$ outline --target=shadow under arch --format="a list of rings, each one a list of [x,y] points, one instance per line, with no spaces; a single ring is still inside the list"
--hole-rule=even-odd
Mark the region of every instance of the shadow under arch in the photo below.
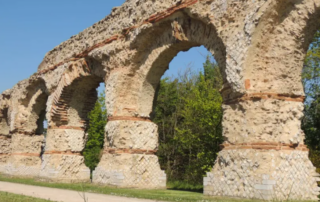
[[[9,136],[10,129],[8,115],[9,108],[7,107],[5,108],[0,110],[0,135],[7,136]]]
[[[53,103],[51,107],[50,114],[50,119],[49,126],[52,128],[69,125],[70,126],[86,129],[88,120],[87,115],[93,108],[98,96],[96,90],[99,86],[104,80],[104,78],[100,76],[95,74],[88,65],[88,63],[84,60],[71,64],[62,77],[58,86],[58,89],[54,92],[53,97]]]
[[[19,118],[15,121],[16,123],[13,133],[18,132],[24,133],[32,135],[43,135],[44,129],[43,123],[45,119],[46,114],[47,104],[49,94],[46,87],[45,82],[42,78],[38,78],[35,80],[31,80],[29,84],[26,88],[26,93],[19,101],[20,106],[22,107],[21,113],[25,114],[24,119],[19,119]]]

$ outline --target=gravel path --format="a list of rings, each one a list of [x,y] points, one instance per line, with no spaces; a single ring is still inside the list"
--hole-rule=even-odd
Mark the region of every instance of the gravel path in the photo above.
[[[18,184],[14,183],[2,182],[0,180],[0,191],[29,196],[39,198],[60,202],[84,202],[83,198],[81,197],[79,192],[75,191],[59,189],[42,187],[27,185]],[[150,200],[138,199],[122,197],[106,195],[90,193],[85,193],[87,199],[88,197],[88,202],[158,202],[160,201]]]

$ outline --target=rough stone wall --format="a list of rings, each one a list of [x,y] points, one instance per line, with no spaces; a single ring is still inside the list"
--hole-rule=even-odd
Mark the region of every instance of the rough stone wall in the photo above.
[[[5,168],[7,164],[11,150],[11,137],[9,131],[9,102],[11,91],[10,90],[3,92],[0,96],[0,173],[4,173],[5,172]]]
[[[4,92],[3,97],[7,97],[5,106],[1,106],[0,110],[5,111],[6,129],[6,137],[1,138],[3,148],[0,150],[6,150],[5,154],[1,154],[3,160],[0,166],[1,173],[9,175],[30,177],[34,177],[39,174],[41,162],[40,154],[44,138],[43,135],[43,123],[45,107],[47,99],[47,91],[43,80],[37,76],[33,76],[28,79],[20,82],[9,91]]]
[[[39,175],[41,163],[40,152],[41,154],[41,149],[44,139],[44,135],[27,135],[18,133],[12,134],[11,147],[11,155],[8,161],[8,165],[7,165],[5,174],[9,175],[27,177],[36,177]]]
[[[225,141],[231,144],[235,144],[251,142],[271,142],[291,144],[303,144],[305,137],[304,133],[301,129],[301,120],[303,117],[303,103],[299,102],[285,101],[269,99],[263,100],[252,101],[248,100],[236,104],[224,105],[223,108],[223,136],[225,137]]]
[[[208,173],[204,180],[204,195],[225,196],[247,198],[257,198],[267,200],[302,200],[318,200],[319,187],[316,182],[319,179],[314,167],[308,158],[308,152],[296,150],[284,150],[280,151],[274,150],[268,151],[248,149],[232,149],[228,150],[224,150],[220,152],[215,165],[212,171]]]
[[[149,189],[160,188],[166,188],[166,174],[160,168],[158,158],[155,154],[158,147],[158,128],[156,124],[146,121],[131,119],[133,120],[110,120],[106,127],[106,136],[103,155],[99,164],[93,174],[93,183],[106,184],[121,187],[136,187]]]
[[[92,107],[97,97],[95,90],[99,83],[104,81],[106,86],[106,103],[109,119],[106,129],[106,142],[102,159],[93,176],[93,182],[124,187],[149,188],[165,188],[165,174],[161,170],[155,153],[157,149],[157,128],[150,120],[156,91],[161,77],[176,54],[196,46],[204,45],[215,57],[223,74],[224,85],[221,91],[224,101],[223,133],[225,137],[223,148],[215,165],[205,180],[205,194],[212,195],[267,199],[285,199],[291,189],[297,190],[289,198],[302,200],[309,199],[314,200],[318,194],[314,169],[309,159],[307,148],[303,145],[304,135],[300,127],[303,108],[304,94],[301,82],[301,71],[304,58],[308,45],[320,23],[320,0],[254,0],[237,1],[233,0],[161,0],[157,1],[143,0],[127,0],[121,7],[115,8],[109,16],[58,46],[48,53],[38,68],[38,72],[26,80],[19,82],[12,90],[4,92],[0,98],[0,172],[15,175],[37,175],[47,179],[59,181],[85,181],[89,179],[89,170],[84,165],[81,153],[85,145],[87,121],[86,116]],[[41,151],[41,121],[45,108],[49,127],[44,151]],[[299,181],[299,191],[294,181]],[[31,167],[34,173],[28,172]]]
[[[294,2],[296,1],[284,0],[286,1],[266,1],[265,6],[261,8],[264,12],[252,35],[252,43],[245,62],[245,73],[247,81],[250,81],[250,85],[249,92],[265,92],[289,95],[294,96],[304,96],[303,87],[301,81],[301,71],[307,50],[316,30],[319,26],[319,7],[320,1],[316,0],[310,1],[306,0]]]

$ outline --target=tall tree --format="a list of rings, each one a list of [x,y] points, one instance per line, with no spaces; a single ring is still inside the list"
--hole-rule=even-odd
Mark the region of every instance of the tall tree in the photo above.
[[[307,98],[305,102],[305,116],[302,122],[302,127],[305,132],[306,136],[306,142],[309,147],[313,150],[320,150],[320,30],[318,30],[315,35],[314,39],[309,48],[304,64],[302,73],[302,77],[305,91]]]
[[[101,152],[104,144],[104,140],[105,126],[107,122],[107,115],[105,105],[105,94],[101,93],[98,98],[97,102],[95,104],[94,109],[90,112],[88,116],[89,120],[88,137],[88,139],[83,153],[85,160],[85,164],[90,168],[91,172],[95,169],[99,162],[101,157]]]
[[[222,139],[221,121],[222,117],[222,111],[221,107],[222,99],[218,90],[221,89],[222,81],[219,69],[215,62],[211,61],[209,56],[203,66],[203,72],[194,72],[188,69],[174,80],[166,78],[162,80],[158,96],[156,108],[156,115],[154,120],[159,126],[160,146],[158,154],[162,168],[166,170],[169,180],[183,180],[193,184],[198,183],[202,183],[203,175],[212,168]]]

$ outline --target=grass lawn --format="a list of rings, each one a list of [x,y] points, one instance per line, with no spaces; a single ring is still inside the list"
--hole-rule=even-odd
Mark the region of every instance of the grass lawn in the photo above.
[[[39,199],[31,197],[20,195],[13,194],[4,192],[0,192],[0,202],[50,202],[47,200]]]
[[[130,189],[126,189],[110,187],[95,185],[89,183],[77,184],[76,183],[72,184],[53,183],[43,182],[37,181],[33,179],[15,178],[11,178],[5,177],[0,175],[0,181],[3,181],[16,183],[32,185],[39,186],[56,188],[95,193],[105,194],[110,195],[130,197],[133,198],[150,199],[175,202],[177,201],[184,202],[257,202],[262,200],[251,200],[239,199],[217,198],[207,197],[202,194],[203,193],[187,191],[169,190],[146,190]]]

